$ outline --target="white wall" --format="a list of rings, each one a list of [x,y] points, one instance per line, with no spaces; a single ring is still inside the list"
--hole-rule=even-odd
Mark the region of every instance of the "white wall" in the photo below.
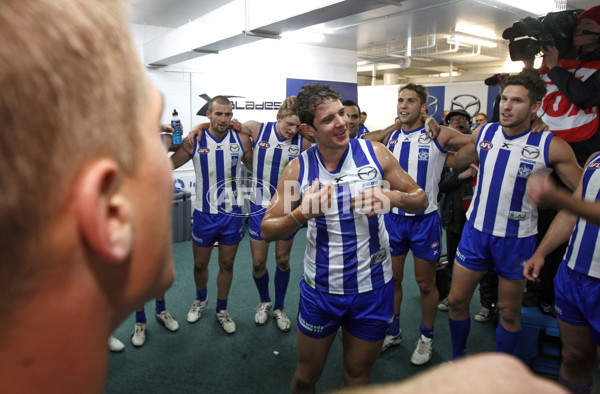
[[[384,128],[393,123],[397,113],[396,114],[398,91],[401,85],[386,85],[382,86],[358,86],[358,102],[362,110],[368,113],[366,124],[367,128],[372,131]],[[444,93],[442,97],[438,97],[439,100],[443,99],[443,105],[441,105],[437,113],[440,114],[445,109],[452,109],[452,101],[456,96],[469,94],[474,96],[479,99],[481,109],[477,112],[486,112],[487,105],[488,87],[482,82],[453,82],[455,83],[435,84],[424,84],[428,89],[439,88],[443,88]],[[474,106],[467,108],[468,112],[475,116]],[[465,105],[470,101],[470,97],[465,100],[456,100]]]

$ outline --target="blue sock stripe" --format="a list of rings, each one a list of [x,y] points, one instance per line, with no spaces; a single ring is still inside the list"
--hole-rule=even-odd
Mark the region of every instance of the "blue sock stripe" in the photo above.
[[[227,299],[221,300],[223,299],[217,299],[216,313],[222,310],[226,310],[227,308]]]
[[[511,332],[505,329],[500,322],[496,330],[496,341],[495,350],[498,352],[502,352],[510,354],[514,354],[513,353],[517,346],[520,334],[520,330],[516,332]]]
[[[280,270],[279,267],[276,267],[274,282],[275,288],[275,302],[274,309],[284,309],[284,302],[290,278],[290,269],[283,271]]]
[[[166,310],[166,302],[165,300],[159,301],[160,300],[155,300],[155,313],[158,314],[165,310]]]
[[[422,322],[420,325],[420,330],[422,335],[428,338],[433,339],[433,336],[434,328],[427,328]]]
[[[135,314],[135,319],[136,323],[146,323],[146,318],[145,311],[143,310],[141,311],[136,311]]]
[[[260,302],[270,302],[271,300],[269,293],[269,274],[267,270],[264,275],[258,278],[253,276],[253,278],[260,296]]]
[[[206,288],[202,290],[197,290],[196,293],[196,300],[198,300],[203,301],[207,299],[207,288]]]
[[[470,318],[462,321],[454,320],[448,317],[449,323],[451,336],[452,348],[452,358],[455,359],[466,356],[466,344],[467,340],[470,330]]]

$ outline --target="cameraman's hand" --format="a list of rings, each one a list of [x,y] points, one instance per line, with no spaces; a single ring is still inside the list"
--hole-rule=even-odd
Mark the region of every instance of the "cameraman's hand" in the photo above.
[[[544,55],[545,59],[545,63],[548,68],[551,69],[557,66],[558,66],[559,54],[557,47],[553,46],[543,46],[542,45],[541,50]]]

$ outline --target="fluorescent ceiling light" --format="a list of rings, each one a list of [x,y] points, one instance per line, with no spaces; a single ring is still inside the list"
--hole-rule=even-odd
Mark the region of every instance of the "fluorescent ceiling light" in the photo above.
[[[400,65],[396,64],[392,64],[382,63],[377,64],[359,65],[357,61],[357,72],[367,72],[372,71],[374,66],[376,70],[382,71],[394,69],[399,69]]]
[[[439,77],[448,77],[451,75],[447,72],[444,72],[439,74]],[[452,72],[452,76],[458,76],[462,75],[462,73],[454,71]]]
[[[562,0],[498,0],[499,2],[510,6],[516,8],[526,11],[532,14],[539,15],[544,15],[549,12],[553,12],[566,10],[566,1]]]
[[[287,40],[299,43],[321,43],[325,41],[325,35],[321,33],[312,31],[304,30],[297,30],[295,31],[285,32],[281,34],[281,40]]]
[[[491,48],[497,47],[497,44],[491,40],[479,37],[464,33],[456,32],[449,36],[447,42],[450,44],[460,44],[461,42],[475,45],[479,45]]]

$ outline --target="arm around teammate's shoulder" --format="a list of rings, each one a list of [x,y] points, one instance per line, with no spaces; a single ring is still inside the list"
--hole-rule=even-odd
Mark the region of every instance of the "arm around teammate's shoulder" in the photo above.
[[[395,123],[385,128],[385,129],[373,131],[362,135],[362,139],[380,142],[385,143],[390,133],[401,128],[401,124]]]
[[[422,212],[428,207],[428,200],[426,194],[423,190],[401,167],[395,156],[383,145],[377,142],[371,142],[378,161],[382,167],[384,180],[388,182],[390,190],[387,192],[391,207],[396,207],[408,213],[417,213]]]
[[[170,157],[173,165],[173,169],[177,168],[189,161],[193,153],[194,147],[194,140],[189,140],[191,139],[186,138],[175,152]]]

